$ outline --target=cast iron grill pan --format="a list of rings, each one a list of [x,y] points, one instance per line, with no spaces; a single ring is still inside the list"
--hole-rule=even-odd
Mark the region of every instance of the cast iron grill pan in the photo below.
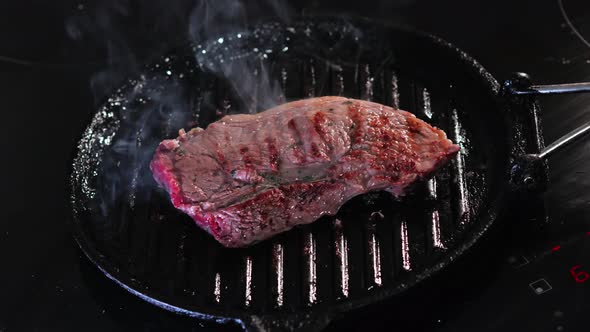
[[[221,322],[234,320],[254,329],[319,330],[335,315],[403,291],[442,268],[471,246],[497,217],[504,200],[506,174],[512,153],[534,148],[514,145],[513,138],[533,141],[527,125],[511,119],[497,102],[498,83],[471,58],[437,38],[411,31],[367,22],[330,18],[308,18],[289,25],[269,23],[201,45],[191,45],[163,57],[112,95],[97,113],[79,143],[71,179],[71,194],[75,235],[84,252],[110,278],[147,301],[176,312]],[[286,101],[324,95],[337,95],[370,100],[407,110],[443,130],[462,148],[460,154],[429,181],[419,184],[408,196],[399,202],[386,193],[372,193],[358,197],[345,204],[335,217],[327,217],[244,249],[225,249],[170,204],[166,193],[155,184],[147,164],[159,141],[177,136],[178,128],[204,127],[226,114],[256,112],[268,107],[268,91],[263,84],[252,84],[250,97],[241,99],[232,84],[217,73],[242,61],[261,76],[266,72],[277,82],[275,100]]]

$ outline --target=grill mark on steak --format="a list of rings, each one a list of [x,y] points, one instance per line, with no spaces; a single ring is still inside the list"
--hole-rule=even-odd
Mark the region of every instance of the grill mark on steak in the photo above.
[[[216,158],[219,163],[222,167],[225,172],[229,172],[230,171],[228,165],[228,163],[222,151],[221,152],[221,148],[218,148],[216,151]]]
[[[323,111],[319,111],[314,114],[313,118],[313,122],[314,128],[318,135],[320,139],[319,143],[320,147],[316,144],[315,148],[319,151],[317,152],[312,151],[312,152],[316,158],[323,158],[333,160],[335,156],[334,155],[334,138],[331,134],[334,130],[334,126],[333,119],[329,118]],[[327,111],[333,113],[333,108],[331,112],[330,110]],[[313,144],[311,149],[314,149]]]
[[[229,133],[229,132],[225,131],[227,132],[224,132],[224,137],[225,141],[224,144],[229,145],[231,142],[231,137]]]
[[[292,135],[294,142],[292,147],[292,153],[296,160],[296,162],[301,164],[307,162],[307,157],[303,147],[303,142],[301,133],[299,128],[295,120],[297,118],[293,118],[288,121],[288,127]]]
[[[351,132],[351,145],[355,146],[354,145],[361,140],[364,136],[364,132],[363,123],[364,121],[363,116],[360,111],[360,107],[355,104],[344,104],[348,106],[347,110],[349,118],[352,120],[352,124],[350,128]]]
[[[323,140],[325,139],[325,132],[323,126],[325,126],[327,122],[326,116],[323,112],[319,111],[314,114],[313,119],[314,128],[317,133],[318,133],[319,137]]]
[[[311,148],[312,156],[314,156],[316,158],[320,158],[321,156],[321,154],[319,150],[318,145],[314,142],[311,143]]]
[[[272,171],[277,171],[279,170],[280,162],[280,158],[278,150],[276,144],[276,140],[268,136],[265,140],[267,147],[268,154],[270,167]]]
[[[228,116],[203,130],[194,129],[175,140],[166,140],[159,145],[150,166],[156,179],[170,194],[174,205],[191,216],[199,226],[209,232],[222,244],[229,247],[246,246],[291,228],[295,225],[309,223],[327,214],[335,214],[343,203],[357,195],[376,190],[385,190],[401,196],[405,189],[417,179],[428,175],[450,159],[460,149],[447,139],[443,132],[418,119],[412,114],[375,103],[336,97],[322,97],[288,103],[258,114]],[[188,152],[178,157],[179,149]]]
[[[242,158],[244,165],[246,168],[250,167],[252,162],[252,159],[248,153],[249,149],[248,147],[244,147],[240,148],[240,154]]]

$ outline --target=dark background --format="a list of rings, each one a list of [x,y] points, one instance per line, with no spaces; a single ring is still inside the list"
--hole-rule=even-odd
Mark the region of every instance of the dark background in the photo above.
[[[76,1],[11,1],[0,1],[0,92],[2,172],[0,234],[0,331],[65,330],[105,331],[120,330],[218,330],[215,325],[179,317],[149,305],[120,289],[99,273],[82,255],[71,236],[66,195],[66,180],[76,142],[96,107],[121,78],[132,72],[137,65],[182,40],[186,31],[186,1],[171,7],[163,1],[120,1],[122,8],[113,10],[113,3],[92,4]],[[290,4],[290,14],[321,12],[357,14],[412,25],[445,38],[478,59],[499,81],[514,71],[528,72],[536,83],[560,83],[590,80],[590,48],[577,38],[563,20],[557,1],[457,1],[365,1],[357,2],[321,1],[298,1]],[[588,226],[585,216],[590,210],[590,181],[586,173],[590,162],[589,143],[581,143],[554,156],[550,163],[552,183],[547,195],[550,225],[542,240],[565,237]],[[411,307],[424,312],[403,317],[393,314],[400,306],[391,301],[351,316],[332,329],[379,330],[414,330],[446,328],[454,331],[452,323],[467,311],[459,295],[451,308],[431,306],[424,290],[412,295],[413,303],[424,302],[424,306]],[[548,143],[590,118],[590,96],[545,97],[542,101],[545,138]],[[564,0],[564,5],[574,24],[583,35],[590,37],[590,2]],[[247,5],[250,23],[271,15],[272,5]],[[509,316],[488,316],[489,323],[480,322],[489,331],[507,330]],[[587,331],[587,326],[571,323],[567,331]],[[483,297],[485,286],[479,291],[471,291],[469,299]],[[461,287],[443,276],[442,287]],[[471,275],[464,280],[475,283],[478,272]],[[93,10],[103,11],[104,16],[92,17]],[[557,327],[552,323],[545,326],[547,331],[554,331]],[[106,23],[103,17],[120,17]],[[584,306],[579,305],[578,314],[582,315]]]

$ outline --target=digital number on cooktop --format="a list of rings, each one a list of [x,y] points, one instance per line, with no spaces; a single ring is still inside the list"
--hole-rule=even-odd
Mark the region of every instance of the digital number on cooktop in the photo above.
[[[551,278],[552,283],[561,283],[566,277],[571,285],[572,281],[578,284],[590,283],[590,252],[587,247],[590,246],[590,231],[582,235],[554,246],[548,253],[548,255],[541,255],[540,259],[531,266],[531,273],[536,273],[541,274],[547,278]]]
[[[582,265],[577,265],[573,266],[570,270],[571,275],[577,283],[585,283],[590,277],[590,275],[583,269]]]

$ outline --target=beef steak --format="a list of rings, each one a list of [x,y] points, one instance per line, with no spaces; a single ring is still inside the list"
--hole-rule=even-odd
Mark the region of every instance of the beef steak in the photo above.
[[[321,97],[290,102],[257,114],[228,115],[209,125],[206,129],[194,128],[188,132],[180,131],[178,139],[164,140],[157,149],[150,166],[156,181],[168,191],[174,206],[191,216],[198,225],[227,247],[242,247],[270,237],[300,224],[310,223],[324,215],[334,215],[344,202],[355,196],[371,191],[386,190],[397,196],[402,195],[406,187],[418,179],[431,173],[457,153],[460,148],[447,139],[444,132],[427,124],[410,113],[372,102],[336,97]]]

